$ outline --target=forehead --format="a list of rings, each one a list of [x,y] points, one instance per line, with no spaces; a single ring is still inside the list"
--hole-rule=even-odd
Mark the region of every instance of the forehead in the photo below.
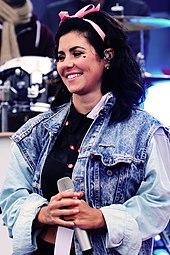
[[[87,39],[85,33],[74,31],[72,31],[60,37],[59,42],[58,50],[60,51],[61,50],[76,47],[74,46],[79,46],[88,48],[92,46],[91,45]]]

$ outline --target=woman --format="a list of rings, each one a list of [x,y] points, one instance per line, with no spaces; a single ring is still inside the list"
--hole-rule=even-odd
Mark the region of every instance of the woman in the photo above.
[[[29,121],[14,134],[12,152],[9,168],[0,199],[4,223],[8,226],[10,236],[13,237],[14,254],[54,254],[54,244],[56,236],[58,237],[60,226],[68,228],[76,227],[86,230],[95,255],[101,254],[148,255],[152,253],[152,244],[154,236],[163,230],[169,221],[170,197],[170,184],[167,172],[170,163],[169,150],[169,134],[167,129],[157,120],[139,108],[144,96],[144,86],[141,79],[140,69],[136,63],[127,44],[125,34],[120,24],[105,13],[99,10],[100,6],[95,7],[91,5],[82,9],[71,18],[67,12],[60,12],[61,23],[56,36],[56,50],[57,68],[59,76],[58,87],[58,92],[49,112],[43,113]],[[71,177],[74,183],[75,191],[69,190],[57,192],[57,180],[65,176]],[[79,242],[75,235],[71,253],[82,254]]]

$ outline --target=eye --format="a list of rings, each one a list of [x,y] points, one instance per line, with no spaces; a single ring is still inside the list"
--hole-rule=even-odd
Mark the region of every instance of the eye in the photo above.
[[[74,51],[73,54],[74,57],[78,57],[83,54],[82,52],[78,51]]]
[[[66,56],[59,54],[61,55],[57,55],[56,57],[56,61],[58,62],[60,62],[64,61],[65,57]]]

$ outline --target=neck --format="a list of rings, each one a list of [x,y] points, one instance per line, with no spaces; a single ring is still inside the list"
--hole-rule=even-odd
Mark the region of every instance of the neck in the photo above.
[[[74,106],[76,109],[76,110],[82,114],[86,114],[90,112],[100,100],[102,96],[101,91],[100,94],[99,92],[97,96],[96,93],[94,97],[94,94],[83,96],[73,94],[73,99],[72,97]]]

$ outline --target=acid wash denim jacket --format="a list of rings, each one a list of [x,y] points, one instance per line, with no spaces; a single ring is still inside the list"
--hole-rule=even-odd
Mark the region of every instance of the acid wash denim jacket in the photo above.
[[[169,220],[170,202],[170,187],[169,182],[162,184],[153,167],[146,176],[145,170],[149,156],[149,148],[151,140],[154,134],[162,125],[155,119],[143,110],[137,109],[133,110],[130,118],[122,122],[109,122],[112,109],[115,103],[115,97],[110,93],[108,100],[100,110],[98,115],[94,120],[82,142],[78,158],[74,168],[72,177],[76,191],[85,191],[85,199],[90,206],[101,209],[106,223],[107,229],[97,229],[89,230],[88,233],[95,255],[150,255],[152,251],[153,241],[153,237],[164,229]],[[55,111],[49,111],[41,114],[30,120],[19,129],[13,136],[12,154],[10,159],[9,168],[0,198],[0,205],[2,209],[3,220],[8,227],[9,232],[9,236],[13,238],[13,255],[31,255],[37,248],[36,241],[36,237],[41,230],[32,231],[32,223],[40,208],[49,202],[43,197],[41,189],[41,174],[47,156],[54,144],[67,118],[71,103],[68,103],[61,106],[57,107]],[[80,247],[75,239],[76,254],[81,255]],[[168,131],[162,126],[163,134],[168,137]],[[162,176],[167,179],[164,172],[162,170]]]

